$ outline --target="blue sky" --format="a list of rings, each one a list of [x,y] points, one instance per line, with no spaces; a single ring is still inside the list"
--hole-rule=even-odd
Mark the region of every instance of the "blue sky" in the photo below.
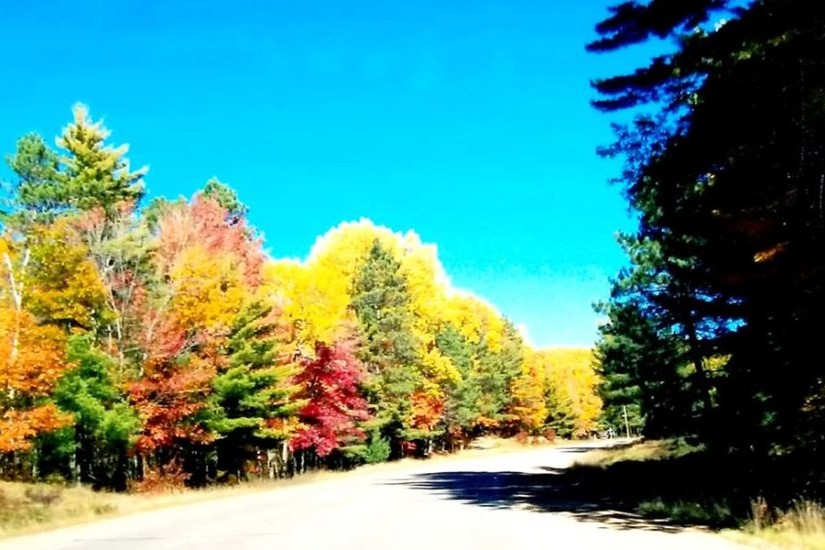
[[[0,49],[5,52],[0,97],[0,152],[11,153],[18,136],[34,130],[51,140],[70,119],[70,105],[81,100],[113,130],[113,143],[130,143],[133,166],[150,165],[147,182],[151,195],[189,196],[213,175],[233,186],[251,207],[251,221],[265,233],[267,246],[275,257],[305,257],[316,237],[341,221],[365,217],[399,231],[416,230],[425,242],[438,243],[441,259],[454,284],[486,298],[517,324],[525,324],[536,345],[592,345],[598,320],[590,304],[608,295],[608,279],[625,261],[614,240],[615,231],[632,227],[618,189],[606,183],[618,170],[618,164],[598,158],[594,148],[610,141],[609,118],[591,109],[589,79],[619,73],[640,59],[638,51],[599,57],[583,50],[612,0],[508,2],[501,1],[340,2],[294,1],[222,2],[207,0],[169,2],[56,0],[49,2],[0,2]]]

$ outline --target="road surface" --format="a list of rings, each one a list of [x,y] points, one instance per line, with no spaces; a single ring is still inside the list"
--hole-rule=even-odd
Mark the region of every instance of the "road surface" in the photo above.
[[[596,549],[671,550],[686,549],[717,550],[743,548],[723,538],[696,530],[683,530],[660,524],[652,524],[611,509],[604,503],[582,502],[554,496],[553,477],[589,449],[605,443],[595,442],[566,447],[538,449],[521,452],[424,462],[392,469],[363,473],[358,471],[331,479],[121,517],[1,542],[0,550],[23,549],[54,550],[271,549],[394,549],[427,550],[434,549]]]

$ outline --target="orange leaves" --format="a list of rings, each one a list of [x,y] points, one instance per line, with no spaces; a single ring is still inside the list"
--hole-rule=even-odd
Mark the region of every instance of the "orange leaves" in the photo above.
[[[185,440],[195,443],[204,443],[213,439],[202,424],[193,420],[193,416],[206,407],[206,397],[211,391],[210,382],[215,374],[215,370],[207,365],[194,362],[186,365],[162,365],[169,368],[156,368],[130,387],[130,399],[143,424],[144,428],[138,439],[136,447],[139,452],[149,453],[159,448],[168,448],[178,441]]]
[[[29,449],[31,438],[42,432],[51,431],[67,424],[68,418],[51,405],[40,406],[31,404],[50,394],[57,380],[67,368],[64,352],[65,339],[62,332],[54,326],[38,326],[30,314],[10,308],[0,308],[0,410],[0,452]]]
[[[418,391],[411,395],[412,420],[411,424],[413,428],[420,430],[433,431],[442,419],[444,414],[445,406],[443,397],[438,394],[437,387],[435,392]]]
[[[38,326],[32,316],[24,311],[19,312],[10,308],[0,308],[0,381],[7,393],[37,397],[48,395],[52,389],[56,381],[66,368],[64,351],[65,339],[62,331],[53,326]]]
[[[30,449],[32,445],[32,439],[41,433],[50,432],[70,424],[72,417],[59,411],[53,403],[26,410],[7,410],[0,414],[0,453],[5,453]]]

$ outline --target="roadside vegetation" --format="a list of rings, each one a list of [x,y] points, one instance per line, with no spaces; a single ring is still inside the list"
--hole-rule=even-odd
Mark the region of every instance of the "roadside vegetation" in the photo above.
[[[825,499],[825,363],[816,359],[825,329],[825,176],[825,3],[790,0],[655,0],[624,2],[613,7],[596,29],[597,37],[587,49],[603,54],[645,43],[657,53],[626,72],[594,81],[596,109],[616,115],[615,140],[600,152],[625,161],[616,178],[639,224],[618,238],[629,264],[615,276],[609,297],[597,306],[605,318],[596,347],[605,422],[657,439],[684,438],[697,450],[678,454],[662,447],[661,455],[581,468],[579,474],[596,477],[630,508],[651,515],[721,527],[738,526],[771,536],[822,540],[822,503]],[[641,447],[628,453],[659,452]]]
[[[818,549],[825,548],[825,511],[817,502],[795,499],[792,491],[785,490],[777,484],[768,483],[764,476],[772,475],[780,480],[781,469],[793,465],[777,463],[774,471],[767,469],[755,470],[725,456],[716,455],[705,447],[680,438],[668,440],[650,440],[592,453],[577,462],[569,474],[582,491],[597,491],[599,499],[606,499],[613,505],[653,520],[664,520],[669,524],[683,526],[701,526],[719,530],[736,529],[729,535],[746,540],[754,538],[790,548]]]
[[[126,147],[110,144],[110,131],[81,104],[56,140],[57,150],[38,134],[23,135],[7,160],[13,177],[1,186],[0,227],[0,479],[22,481],[60,480],[112,491],[152,492],[169,487],[203,487],[251,480],[287,478],[322,469],[341,470],[405,457],[460,450],[479,435],[580,436],[595,430],[601,404],[590,349],[561,355],[530,347],[512,323],[481,298],[452,286],[433,245],[423,243],[414,232],[398,233],[365,220],[341,224],[320,237],[303,262],[270,257],[261,236],[248,221],[248,208],[229,186],[213,178],[190,198],[144,200],[147,170],[131,168]]]

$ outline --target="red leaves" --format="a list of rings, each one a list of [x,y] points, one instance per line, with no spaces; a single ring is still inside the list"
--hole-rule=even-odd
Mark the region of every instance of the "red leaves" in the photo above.
[[[167,265],[172,265],[181,252],[190,246],[199,245],[209,253],[230,253],[237,256],[243,267],[246,283],[252,287],[258,287],[262,280],[262,270],[265,257],[263,253],[260,240],[250,238],[249,228],[242,222],[227,224],[227,210],[215,200],[201,195],[196,195],[189,204],[173,205],[159,222],[161,238],[158,253],[161,262]]]
[[[161,369],[154,373],[148,374],[140,381],[132,384],[130,388],[130,398],[143,423],[143,430],[137,441],[136,448],[138,452],[145,453],[151,452],[159,448],[169,448],[179,441],[186,440],[195,443],[204,443],[211,440],[213,436],[193,417],[206,406],[206,397],[210,390],[210,382],[214,375],[214,370],[204,366],[199,366],[190,364]]]
[[[295,450],[313,448],[320,458],[328,455],[347,441],[365,439],[365,434],[357,425],[357,421],[363,421],[369,418],[366,401],[359,395],[359,384],[363,376],[362,370],[354,354],[350,342],[339,343],[331,347],[318,341],[315,347],[315,358],[300,358],[302,370],[295,378],[295,382],[302,387],[296,398],[309,400],[300,412],[299,417],[302,424],[291,440],[291,447]]]

